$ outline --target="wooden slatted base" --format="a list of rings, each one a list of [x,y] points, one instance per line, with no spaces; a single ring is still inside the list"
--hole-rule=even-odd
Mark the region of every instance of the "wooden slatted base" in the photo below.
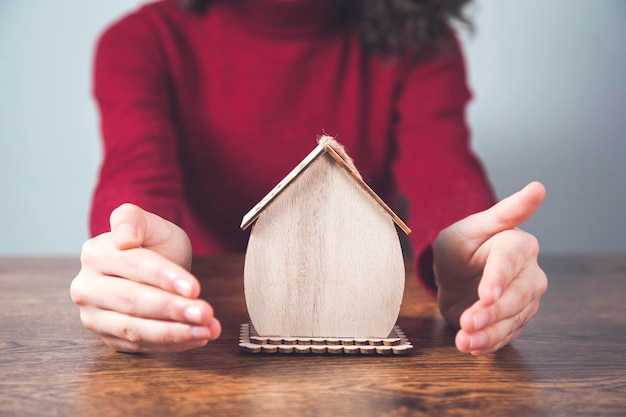
[[[399,355],[407,353],[413,346],[399,327],[394,327],[389,337],[381,339],[332,338],[263,337],[258,335],[252,323],[241,324],[239,346],[245,351],[251,353],[283,353],[346,354],[378,354],[382,355],[393,354]]]

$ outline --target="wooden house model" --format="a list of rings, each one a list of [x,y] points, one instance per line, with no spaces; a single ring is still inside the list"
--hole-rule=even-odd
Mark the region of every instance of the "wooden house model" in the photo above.
[[[246,303],[252,324],[257,334],[267,337],[298,338],[388,338],[398,317],[403,294],[405,275],[403,257],[396,225],[406,233],[411,231],[363,180],[342,147],[329,136],[319,138],[318,146],[242,219],[241,229],[252,226],[245,258],[244,281]]]

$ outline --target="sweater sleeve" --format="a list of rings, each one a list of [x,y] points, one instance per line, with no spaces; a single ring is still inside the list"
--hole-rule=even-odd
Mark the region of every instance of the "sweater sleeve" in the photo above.
[[[485,209],[494,203],[494,195],[480,163],[470,148],[469,131],[465,117],[466,106],[471,95],[467,86],[463,57],[459,46],[455,39],[452,47],[419,62],[414,62],[406,75],[399,98],[396,136],[399,149],[399,157],[393,168],[400,191],[408,201],[408,223],[412,230],[410,238],[412,248],[415,254],[416,270],[418,277],[429,291],[434,294],[436,290],[433,269],[433,243],[439,232],[446,227],[468,215]]]
[[[100,38],[97,45],[94,66],[94,95],[100,112],[103,147],[103,158],[98,181],[93,197],[90,218],[91,235],[96,235],[109,230],[109,216],[112,210],[124,202],[130,202],[176,223],[180,223],[182,194],[181,170],[178,154],[178,139],[174,123],[170,81],[168,76],[167,65],[157,33],[148,20],[138,12],[130,15],[108,28]]]

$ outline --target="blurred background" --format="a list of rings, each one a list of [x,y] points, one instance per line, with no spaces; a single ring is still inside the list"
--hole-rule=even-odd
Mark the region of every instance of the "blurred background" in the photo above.
[[[534,179],[544,182],[549,195],[540,212],[523,227],[539,238],[543,253],[626,252],[626,51],[626,0],[548,0],[498,1],[477,0],[468,10],[476,25],[475,33],[462,33],[471,84],[475,97],[469,112],[475,150],[482,159],[499,197],[504,197]],[[87,233],[87,214],[101,154],[96,109],[91,97],[91,62],[96,36],[113,20],[142,2],[135,0],[108,0],[104,2],[77,0],[0,0],[0,255],[78,255]]]

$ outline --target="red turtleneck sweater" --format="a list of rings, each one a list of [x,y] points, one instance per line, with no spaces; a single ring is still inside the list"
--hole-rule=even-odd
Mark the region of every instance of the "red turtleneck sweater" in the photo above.
[[[108,214],[122,202],[132,202],[180,225],[189,234],[196,254],[244,251],[248,235],[238,228],[243,215],[316,146],[315,138],[323,132],[336,137],[351,155],[364,178],[393,208],[398,191],[408,200],[407,221],[414,232],[409,236],[424,279],[432,280],[430,245],[440,230],[459,219],[493,204],[493,195],[479,163],[470,149],[464,111],[470,97],[459,47],[422,59],[394,59],[368,55],[361,47],[357,32],[336,19],[332,1],[233,0],[213,3],[203,15],[182,11],[174,0],[152,2],[112,25],[99,40],[95,63],[95,94],[101,113],[104,158],[91,210],[91,232],[95,235],[108,230]]]

